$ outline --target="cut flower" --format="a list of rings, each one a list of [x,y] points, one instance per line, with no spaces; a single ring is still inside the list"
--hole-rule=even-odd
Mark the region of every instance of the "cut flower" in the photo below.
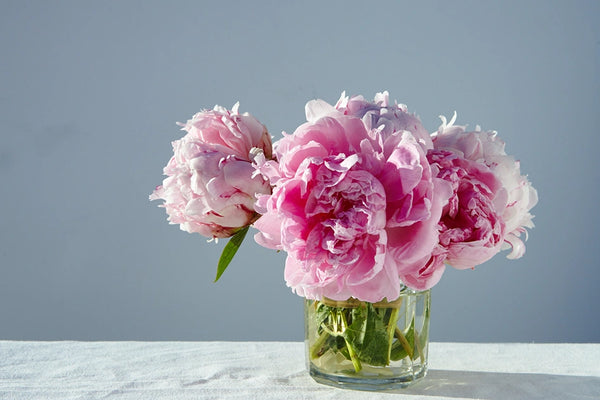
[[[237,103],[231,111],[217,106],[213,110],[199,112],[181,128],[187,132],[184,137],[173,142],[174,154],[163,171],[167,177],[150,196],[150,200],[162,199],[171,224],[179,224],[182,230],[192,233],[196,232],[208,237],[217,238],[229,237],[250,224],[260,216],[254,211],[255,193],[270,194],[270,186],[261,176],[253,176],[254,171],[250,156],[253,149],[258,149],[270,158],[272,150],[271,140],[266,128],[249,113],[239,114]]]
[[[352,297],[365,301],[376,302],[386,298],[391,301],[399,295],[402,275],[411,273],[425,264],[438,241],[437,225],[442,207],[449,195],[449,187],[445,182],[433,177],[424,149],[411,132],[403,130],[383,134],[379,126],[369,128],[359,117],[347,115],[320,100],[307,103],[307,121],[291,135],[284,136],[276,145],[275,159],[258,167],[269,172],[268,177],[273,185],[272,195],[259,195],[255,210],[263,215],[254,225],[260,232],[254,238],[262,246],[287,251],[285,277],[287,284],[300,295],[312,299],[328,298],[342,300]]]
[[[529,212],[538,202],[537,192],[525,176],[521,175],[519,162],[505,152],[505,143],[492,131],[482,131],[478,128],[474,131],[466,131],[465,127],[453,125],[455,117],[448,124],[442,116],[442,124],[433,139],[435,149],[451,152],[465,160],[464,162],[472,164],[476,163],[481,168],[487,168],[497,179],[505,197],[505,206],[496,203],[499,220],[505,225],[501,249],[512,249],[507,258],[514,259],[522,257],[525,252],[525,246],[520,236],[523,233],[527,234],[526,228],[533,228],[533,215]],[[468,174],[467,179],[471,179],[475,174]]]

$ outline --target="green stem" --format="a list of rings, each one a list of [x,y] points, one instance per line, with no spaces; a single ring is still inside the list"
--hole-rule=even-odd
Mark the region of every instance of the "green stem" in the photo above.
[[[352,346],[345,340],[350,357],[353,365],[356,372],[358,372],[362,370],[362,365],[359,359]]]
[[[362,370],[362,365],[353,347],[344,336],[344,340],[354,368],[356,372],[358,372]],[[347,325],[347,320],[343,311],[340,314],[342,321],[341,320],[344,331],[347,328],[348,324]]]
[[[329,335],[330,334],[325,331],[323,331],[315,341],[311,347],[310,348],[310,358],[313,359],[319,358],[322,355],[321,350]]]
[[[389,320],[387,329],[388,345],[388,353],[387,357],[388,363],[391,358],[391,354],[394,335],[397,328],[397,324],[399,317],[399,308],[393,308]]]
[[[402,332],[398,327],[395,327],[395,335],[408,355],[411,360],[413,359],[414,354],[412,346],[411,346]]]

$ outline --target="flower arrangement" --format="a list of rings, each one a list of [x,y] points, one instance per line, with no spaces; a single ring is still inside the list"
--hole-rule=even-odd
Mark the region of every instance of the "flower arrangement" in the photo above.
[[[149,198],[153,200],[162,199],[171,224],[179,224],[182,230],[199,233],[210,238],[231,238],[225,247],[217,268],[217,280],[227,267],[251,226],[257,229],[255,241],[263,247],[287,252],[284,274],[286,283],[299,295],[314,302],[320,341],[311,348],[312,357],[319,357],[329,349],[351,360],[356,371],[362,368],[361,361],[374,365],[388,365],[394,352],[414,356],[418,333],[407,334],[393,329],[399,317],[371,307],[379,302],[394,302],[405,288],[420,291],[426,290],[438,283],[447,265],[460,269],[469,269],[485,262],[502,250],[510,250],[507,258],[520,258],[525,251],[526,228],[533,228],[531,209],[537,202],[537,193],[525,176],[521,175],[519,162],[505,153],[505,146],[495,132],[455,125],[456,113],[449,123],[443,116],[439,130],[430,134],[404,104],[390,103],[388,92],[382,92],[369,102],[361,96],[341,96],[334,106],[320,100],[309,101],[305,108],[307,121],[274,143],[265,127],[249,113],[240,113],[236,104],[231,111],[218,106],[212,110],[202,111],[181,126],[187,133],[173,144],[174,155],[163,171],[167,177]],[[380,337],[381,349],[363,341],[365,336]],[[337,302],[360,302],[343,313]],[[363,332],[360,341],[355,332]]]

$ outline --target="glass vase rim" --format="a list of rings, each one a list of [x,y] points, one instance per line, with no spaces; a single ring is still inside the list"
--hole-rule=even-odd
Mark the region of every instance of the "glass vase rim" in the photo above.
[[[307,301],[317,301],[331,307],[344,308],[356,308],[365,304],[370,304],[376,308],[397,308],[401,307],[404,297],[412,295],[427,295],[432,289],[418,290],[404,286],[400,291],[399,296],[395,299],[389,302],[385,297],[383,300],[376,302],[370,302],[361,300],[353,297],[343,300],[336,300],[325,297],[318,299],[304,299]]]

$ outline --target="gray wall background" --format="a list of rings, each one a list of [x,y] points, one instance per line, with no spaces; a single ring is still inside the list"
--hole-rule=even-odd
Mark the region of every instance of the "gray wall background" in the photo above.
[[[297,340],[303,339],[302,300],[283,283],[283,254],[276,254],[248,240],[220,282],[212,283],[223,242],[216,245],[167,224],[164,211],[148,201],[148,195],[162,179],[162,169],[171,155],[170,142],[182,135],[175,123],[215,104],[231,107],[236,101],[262,121],[276,138],[304,121],[304,102],[317,97],[334,103],[342,90],[370,97],[382,89],[420,115],[426,128],[433,132],[439,125],[438,115],[458,111],[458,123],[497,130],[539,192],[540,201],[524,259],[509,262],[502,254],[473,271],[448,271],[433,292],[431,339],[438,341],[600,342],[598,238],[600,89],[600,3],[596,1],[437,1],[419,2],[305,1],[173,2],[147,1],[5,1],[0,1],[0,207],[0,339],[47,340]]]

